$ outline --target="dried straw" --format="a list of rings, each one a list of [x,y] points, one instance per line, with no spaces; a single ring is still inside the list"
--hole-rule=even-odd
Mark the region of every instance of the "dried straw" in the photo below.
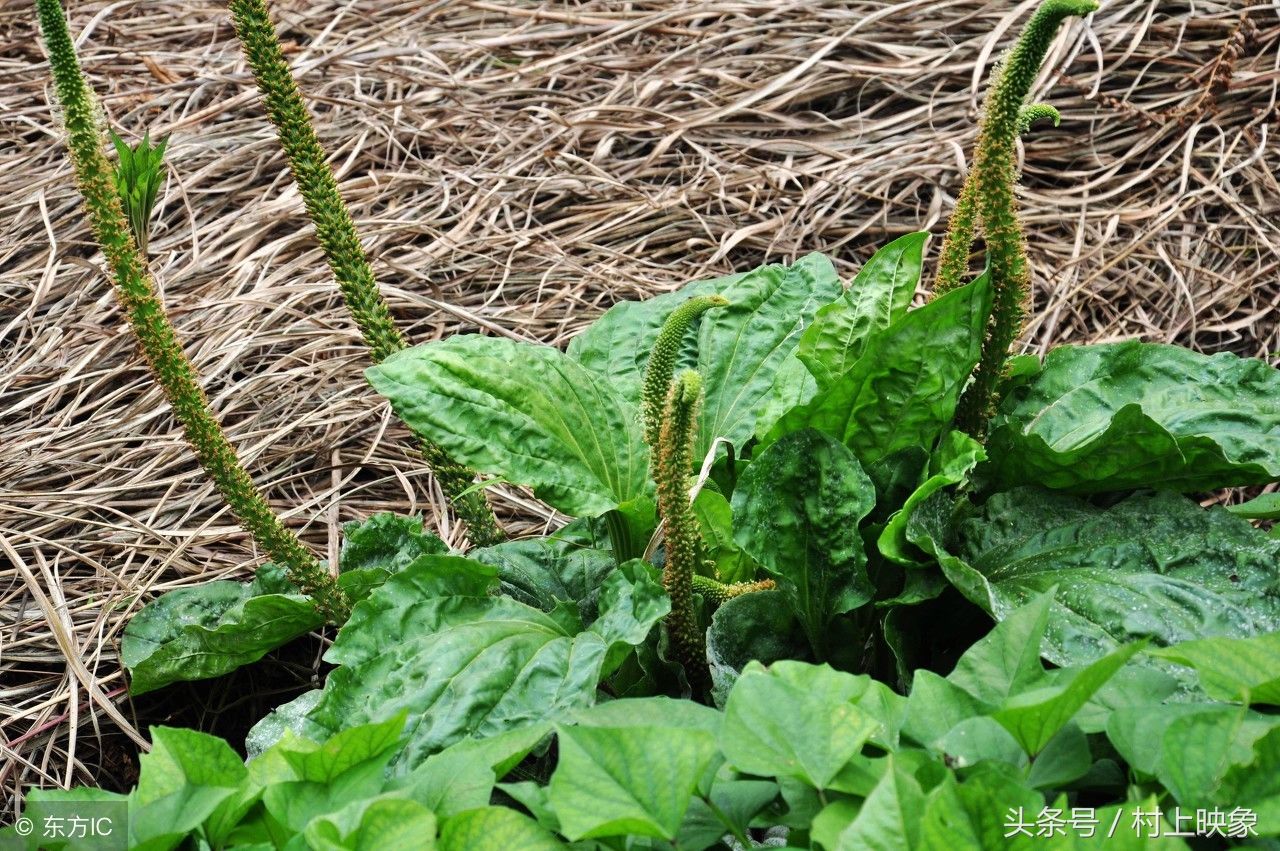
[[[939,233],[961,181],[986,68],[1034,5],[952,0],[770,3],[753,0],[557,4],[292,1],[273,4],[324,142],[402,326],[414,342],[468,330],[560,344],[616,300],[644,297],[695,278],[823,250],[850,276],[877,243],[921,227]],[[124,621],[152,594],[218,577],[244,577],[259,558],[192,459],[113,302],[69,178],[29,4],[0,5],[0,554],[0,783],[12,814],[19,785],[129,781],[129,740],[149,718],[134,719],[118,666],[117,641]],[[446,522],[436,490],[401,427],[361,378],[366,355],[332,285],[220,3],[75,1],[68,15],[107,115],[123,135],[171,136],[172,177],[164,190],[151,245],[155,274],[222,421],[269,498],[310,542],[336,555],[340,523],[380,510],[426,513],[428,526]],[[1280,252],[1280,150],[1275,143],[1280,64],[1280,17],[1272,4],[1115,2],[1060,37],[1036,91],[1063,111],[1062,128],[1037,128],[1025,143],[1024,193],[1037,298],[1027,346],[1136,337],[1268,357],[1277,349]],[[521,491],[502,488],[496,507],[517,534],[557,521]]]

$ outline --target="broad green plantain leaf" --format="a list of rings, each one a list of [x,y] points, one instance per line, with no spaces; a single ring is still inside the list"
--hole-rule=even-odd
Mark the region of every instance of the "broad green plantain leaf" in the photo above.
[[[443,554],[449,549],[440,538],[431,533],[422,531],[422,518],[418,516],[404,516],[384,512],[373,515],[364,521],[344,523],[339,561],[340,583],[354,603],[364,599],[372,589],[382,584],[389,574],[397,572],[419,556],[425,554]]]
[[[1219,637],[1190,641],[1152,651],[1154,655],[1195,669],[1205,693],[1219,700],[1249,704],[1280,705],[1280,632],[1273,632],[1248,638],[1238,639]]]
[[[983,446],[963,432],[952,431],[943,437],[937,450],[930,459],[929,477],[911,493],[898,511],[892,515],[878,539],[879,550],[886,558],[903,565],[914,566],[920,563],[919,551],[907,541],[907,522],[916,507],[942,488],[963,482],[973,468],[987,457]]]
[[[740,772],[766,777],[795,777],[818,789],[826,789],[840,770],[885,723],[861,705],[871,686],[869,677],[852,675],[829,668],[784,660],[765,668],[756,661],[749,664],[733,686],[726,703],[724,724],[720,736],[721,749],[729,763]]]
[[[168,592],[146,606],[127,623],[121,643],[121,661],[131,674],[130,691],[136,696],[175,682],[205,679],[225,674],[261,658],[268,652],[323,625],[324,620],[311,603],[290,584],[275,565],[264,565],[250,584],[221,580]]]
[[[634,407],[639,405],[641,380],[660,327],[672,309],[691,296],[718,292],[729,300],[729,306],[706,312],[689,336],[685,365],[694,368],[704,377],[705,397],[700,418],[695,458],[702,459],[716,437],[724,437],[740,448],[754,435],[765,402],[773,388],[775,375],[796,349],[801,333],[821,306],[840,296],[841,286],[831,261],[819,254],[809,254],[789,266],[769,264],[742,275],[691,284],[676,293],[642,302],[618,304],[571,342],[568,354],[618,390]]]
[[[467,558],[496,567],[502,592],[521,602],[545,611],[551,611],[561,603],[575,603],[584,622],[594,619],[601,585],[605,577],[617,567],[612,552],[585,546],[576,541],[557,537],[546,537],[503,542],[494,546],[469,550]]]
[[[843,374],[809,401],[784,415],[764,439],[768,444],[785,434],[809,427],[825,432],[851,448],[862,463],[869,464],[911,445],[930,448],[952,419],[959,395],[979,356],[991,303],[991,289],[985,274],[972,283],[952,291],[902,317],[898,321],[868,338],[860,358]]]
[[[704,487],[693,501],[692,505],[698,522],[704,545],[704,558],[713,563],[716,576],[723,582],[730,583],[753,580],[758,567],[735,541],[731,506],[722,494]]]
[[[644,836],[670,840],[675,837],[700,780],[717,751],[714,734],[696,728],[631,726],[621,727],[563,727],[558,728],[559,760],[549,786],[549,799],[561,824],[561,832],[571,840],[593,837]]]
[[[1057,587],[1042,654],[1060,667],[1088,664],[1130,640],[1148,638],[1159,647],[1207,637],[1246,638],[1280,630],[1280,543],[1220,508],[1205,509],[1176,493],[1136,494],[1108,508],[1099,508],[1075,497],[1030,488],[994,495],[981,510],[961,507],[953,518],[950,500],[940,493],[917,508],[908,525],[909,540],[937,557],[949,580],[967,597],[1000,620],[1029,598]]]
[[[740,547],[775,577],[803,626],[819,660],[827,656],[827,625],[833,617],[867,603],[874,593],[865,571],[866,558],[858,525],[874,506],[874,487],[851,452],[832,438],[809,428],[782,438],[754,460],[742,476],[734,496],[735,538]]]
[[[357,606],[325,659],[341,666],[330,674],[318,703],[308,715],[309,721],[331,732],[409,712],[405,746],[398,768],[413,768],[433,753],[466,737],[484,737],[547,720],[594,702],[597,683],[621,662],[629,648],[644,641],[654,624],[669,610],[669,598],[642,562],[629,562],[604,579],[597,620],[584,630],[573,605],[546,613],[512,599],[487,594],[494,580],[494,568],[457,557],[424,555]]]
[[[929,233],[917,232],[900,237],[882,247],[867,261],[841,298],[819,310],[799,341],[797,355],[821,387],[827,387],[852,367],[862,352],[868,336],[889,327],[906,313],[920,278],[923,248]]]
[[[462,335],[404,350],[365,371],[372,386],[392,401],[394,410],[414,431],[441,446],[453,458],[484,473],[500,475],[512,482],[532,487],[536,495],[550,505],[572,516],[595,516],[647,494],[652,487],[648,477],[648,451],[643,442],[635,406],[621,397],[608,382],[553,347],[475,335]]]
[[[802,658],[807,651],[807,639],[783,591],[774,589],[746,594],[730,599],[715,610],[707,636],[707,648],[716,702],[722,704],[730,688],[746,665],[754,659],[767,665],[779,660]]]
[[[445,821],[437,845],[438,851],[490,851],[494,849],[517,849],[521,851],[564,851],[567,847],[535,822],[514,810],[495,806],[487,806],[460,813]]]
[[[1051,488],[1085,493],[1155,487],[1191,492],[1280,480],[1280,373],[1263,362],[1226,353],[1208,356],[1175,346],[1128,341],[1114,344],[1060,347],[1050,352],[1039,375],[1011,394],[992,423],[987,467],[996,488],[1034,483]]]

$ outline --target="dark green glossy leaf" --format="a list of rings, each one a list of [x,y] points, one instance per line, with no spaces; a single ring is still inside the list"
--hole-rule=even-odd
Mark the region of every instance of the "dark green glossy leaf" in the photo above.
[[[989,473],[998,488],[1033,483],[1057,489],[1088,492],[1154,487],[1191,491],[1270,482],[1280,478],[1280,373],[1263,362],[1226,353],[1208,356],[1175,346],[1128,341],[1114,344],[1060,347],[1050,352],[1039,375],[1011,395],[991,424]]]
[[[900,237],[882,247],[867,261],[842,297],[818,311],[812,323],[800,338],[797,354],[821,387],[828,386],[852,367],[862,352],[868,336],[891,325],[906,313],[920,277],[923,249],[929,233],[917,232]]]
[[[861,462],[868,464],[909,446],[930,447],[950,422],[963,385],[978,360],[992,297],[986,276],[953,291],[902,317],[898,321],[868,338],[860,358],[848,370],[806,404],[790,411],[772,428],[765,442],[809,426],[825,432],[850,447]]]
[[[483,737],[546,720],[593,702],[598,681],[620,663],[623,651],[645,640],[652,626],[669,610],[669,599],[644,566],[635,561],[612,572],[605,581],[599,599],[600,616],[584,630],[573,606],[546,613],[507,597],[488,596],[494,568],[456,557],[424,556],[396,575],[357,608],[325,658],[341,666],[330,674],[319,702],[307,718],[331,731],[386,718],[406,709],[410,713],[401,765],[411,768],[436,751],[465,737]]]
[[[774,376],[795,350],[800,334],[820,307],[840,295],[840,282],[831,261],[819,254],[809,254],[789,266],[767,265],[742,275],[691,284],[676,293],[642,302],[618,304],[570,343],[569,354],[620,391],[624,399],[638,406],[642,374],[662,323],[674,307],[692,295],[721,293],[731,305],[705,313],[687,341],[685,366],[694,367],[704,377],[705,399],[699,422],[696,459],[704,457],[714,438],[724,437],[740,448],[756,432],[757,422],[774,384]]]
[[[648,451],[643,442],[635,406],[620,397],[610,384],[555,348],[475,335],[462,335],[404,350],[365,371],[370,383],[392,402],[394,410],[414,431],[437,443],[462,464],[532,487],[539,498],[571,516],[595,516],[649,493]]]
[[[867,603],[874,593],[865,571],[866,558],[858,525],[874,505],[875,489],[850,451],[832,438],[811,429],[785,436],[768,449],[747,468],[734,495],[735,541],[775,578],[801,622],[819,659],[825,658],[827,626],[832,617]]]
[[[963,482],[974,467],[986,458],[986,452],[979,443],[963,432],[951,431],[943,438],[929,462],[929,477],[911,492],[903,504],[901,509],[892,515],[879,537],[878,544],[879,550],[886,558],[903,565],[913,566],[920,563],[920,551],[907,541],[907,522],[917,506],[941,489]]]
[[[584,623],[594,619],[601,585],[607,575],[615,569],[616,565],[612,552],[583,545],[574,540],[554,536],[503,542],[491,547],[475,549],[468,552],[467,558],[497,567],[502,592],[528,605],[547,611],[555,609],[559,603],[576,603]]]
[[[1203,637],[1248,637],[1280,630],[1280,540],[1270,538],[1222,509],[1206,509],[1174,493],[1136,494],[1109,508],[1100,508],[1073,497],[1030,488],[993,496],[981,510],[963,508],[954,518],[946,499],[928,499],[913,515],[907,532],[911,541],[937,557],[949,579],[964,595],[999,619],[1032,597],[1057,588],[1042,653],[1057,665],[1070,666],[1090,663],[1127,641],[1148,638],[1159,647]]]
[[[778,589],[747,594],[729,600],[715,610],[707,637],[707,647],[717,702],[722,704],[740,672],[753,660],[768,664],[779,660],[799,658],[806,653],[808,644],[805,634],[783,592]]]
[[[130,672],[130,692],[138,695],[178,681],[199,680],[219,676],[261,658],[264,654],[322,625],[323,620],[310,601],[284,580],[279,569],[269,564],[259,570],[258,578],[248,584],[221,580],[168,592],[130,618],[121,641],[121,661]]]

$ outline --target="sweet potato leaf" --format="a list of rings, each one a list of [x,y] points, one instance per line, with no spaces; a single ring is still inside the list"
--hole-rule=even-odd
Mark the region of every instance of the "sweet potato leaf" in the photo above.
[[[553,347],[475,335],[464,335],[403,350],[365,371],[369,382],[390,401],[397,414],[416,432],[439,445],[455,459],[483,473],[501,475],[511,482],[530,486],[543,501],[572,516],[596,516],[647,494],[652,487],[648,477],[648,450],[643,441],[635,405],[623,399],[610,383]]]
[[[1280,706],[1280,632],[1272,632],[1247,638],[1216,637],[1189,641],[1153,651],[1153,655],[1194,668],[1206,693],[1219,700],[1249,704],[1266,704]]]
[[[1196,491],[1280,480],[1280,372],[1259,360],[1222,353],[1210,356],[1175,346],[1128,341],[1112,344],[1058,347],[1049,353],[1039,374],[1011,394],[992,423],[987,470],[996,489],[1028,484],[1086,493],[1149,487]]]

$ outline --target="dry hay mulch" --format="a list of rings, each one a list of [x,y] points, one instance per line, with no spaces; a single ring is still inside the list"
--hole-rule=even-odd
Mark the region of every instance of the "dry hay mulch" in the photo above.
[[[985,70],[1036,3],[858,2],[396,3],[290,2],[273,11],[396,316],[415,342],[469,330],[560,344],[615,301],[647,296],[692,279],[823,250],[850,276],[875,246],[912,229],[942,230],[963,176]],[[146,705],[129,702],[116,654],[122,623],[154,594],[219,577],[243,577],[260,559],[197,467],[121,320],[73,190],[29,3],[0,7],[0,693],[0,780],[12,814],[20,785],[131,782],[140,727],[158,721],[209,724],[237,709],[254,718],[270,705],[275,684],[314,678],[320,642],[277,657],[261,681],[192,686]],[[404,430],[361,378],[366,355],[332,285],[220,3],[71,2],[71,25],[110,122],[126,135],[170,136],[171,173],[153,231],[153,266],[176,325],[234,442],[275,505],[317,550],[335,556],[341,523],[380,510],[420,512],[454,544],[461,542]],[[1280,152],[1275,143],[1280,61],[1280,12],[1272,5],[1118,1],[1060,35],[1035,92],[1062,110],[1062,128],[1037,127],[1026,141],[1023,191],[1037,291],[1026,346],[1135,337],[1268,357],[1277,349],[1280,246]],[[502,489],[497,510],[520,533],[555,521],[524,493]],[[244,692],[268,693],[245,707]]]

